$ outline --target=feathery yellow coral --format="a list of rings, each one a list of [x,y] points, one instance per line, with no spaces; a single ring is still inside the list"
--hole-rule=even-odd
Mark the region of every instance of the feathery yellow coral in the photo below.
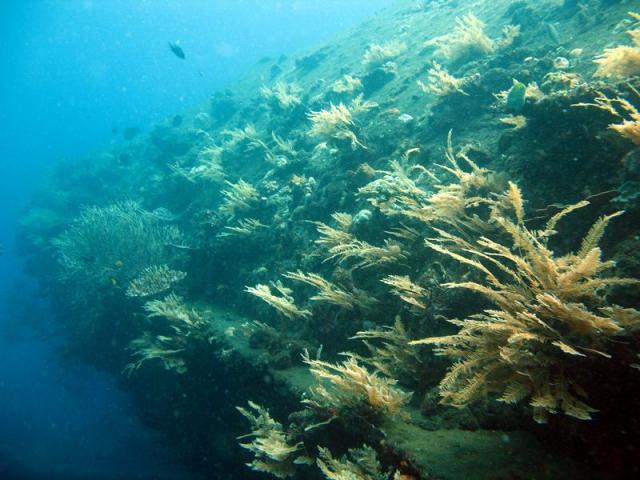
[[[395,41],[391,41],[382,45],[376,44],[369,45],[362,59],[362,63],[367,70],[371,70],[377,68],[401,55],[407,48],[403,42]]]
[[[412,282],[408,276],[389,275],[380,281],[392,287],[392,292],[405,302],[413,307],[423,310],[427,308],[424,302],[427,295],[427,290]]]
[[[363,94],[359,94],[359,95],[352,99],[348,106],[350,112],[354,115],[358,115],[366,112],[379,106],[377,103],[369,100],[364,100]]]
[[[480,293],[497,307],[463,320],[450,320],[462,329],[456,334],[443,337],[434,337],[412,342],[438,345],[436,353],[458,359],[440,385],[444,403],[461,406],[488,395],[495,395],[502,401],[514,403],[528,398],[537,421],[545,422],[548,414],[560,412],[581,419],[588,419],[595,410],[586,403],[587,394],[577,380],[577,373],[590,369],[590,360],[595,356],[608,358],[609,340],[623,336],[640,327],[640,312],[606,304],[604,287],[637,283],[637,280],[605,276],[605,272],[613,266],[613,261],[601,261],[601,252],[597,244],[608,222],[621,213],[603,217],[595,223],[583,240],[578,252],[557,257],[547,245],[548,238],[556,233],[556,223],[567,214],[588,204],[583,202],[568,207],[551,218],[542,231],[531,231],[525,227],[523,204],[518,188],[512,184],[508,193],[494,203],[491,214],[492,220],[502,233],[512,239],[508,244],[482,237],[474,243],[436,228],[440,237],[426,241],[431,248],[477,270],[486,280],[482,283],[471,281],[445,284],[449,288],[463,288]],[[509,214],[515,217],[515,222],[508,219]]]
[[[308,135],[323,142],[337,140],[349,141],[352,149],[360,147],[365,148],[353,131],[354,125],[352,114],[348,107],[341,103],[340,102],[337,106],[331,103],[329,109],[309,112],[307,116],[311,122],[311,126],[308,131]]]
[[[513,130],[519,130],[523,128],[527,125],[527,118],[522,115],[508,115],[497,119],[502,123],[513,127]]]
[[[254,287],[246,286],[245,291],[263,300],[287,318],[292,319],[300,317],[307,317],[312,314],[307,310],[301,309],[295,305],[293,297],[291,295],[292,291],[284,286],[279,282],[272,283],[273,288],[282,296],[278,296],[272,293],[269,285],[259,284]]]
[[[510,24],[503,27],[502,32],[502,37],[496,41],[496,47],[501,48],[505,48],[513,44],[516,38],[520,37],[521,30],[520,25],[514,25]]]
[[[158,317],[164,318],[171,322],[174,329],[180,329],[185,327],[192,328],[199,328],[204,326],[205,322],[199,313],[193,309],[189,309],[184,303],[182,298],[172,293],[161,300],[152,300],[145,303],[144,308],[149,318]]]
[[[598,66],[594,75],[597,77],[607,77],[624,78],[640,74],[640,27],[625,32],[631,37],[633,46],[629,46],[619,45],[613,48],[606,48],[603,53],[596,57],[594,61]],[[638,21],[638,14],[629,11],[629,15]]]
[[[254,437],[250,442],[240,443],[241,446],[254,454],[254,460],[247,465],[255,471],[269,473],[279,478],[288,478],[295,475],[295,465],[299,463],[308,463],[307,459],[302,455],[302,442],[293,443],[291,436],[284,431],[282,425],[273,419],[265,408],[249,400],[248,405],[255,413],[242,407],[235,407],[239,412],[251,422],[252,432],[238,438]]]
[[[302,401],[314,408],[322,410],[341,410],[345,408],[368,408],[379,414],[386,415],[394,415],[400,413],[402,406],[410,400],[411,394],[403,391],[395,386],[396,380],[371,372],[359,364],[355,356],[348,354],[347,360],[336,364],[310,359],[308,355],[303,356],[304,362],[310,366],[310,370],[316,380],[316,384],[309,389],[309,397]]]
[[[172,293],[161,300],[153,300],[145,303],[144,308],[149,319],[155,318],[162,319],[166,322],[167,334],[153,334],[145,331],[142,336],[132,341],[129,347],[139,359],[126,365],[125,372],[130,374],[139,368],[146,361],[157,359],[161,361],[165,369],[174,370],[178,373],[183,373],[187,371],[187,366],[181,354],[189,346],[189,342],[205,340],[208,336],[208,324],[197,311],[188,308],[180,297]]]
[[[293,280],[298,281],[317,288],[320,291],[309,299],[313,301],[322,301],[336,305],[348,310],[352,310],[357,307],[364,309],[368,309],[375,303],[375,299],[368,296],[365,292],[357,291],[353,293],[344,290],[340,288],[316,274],[307,274],[298,270],[297,272],[287,272],[283,277]]]
[[[259,199],[259,195],[256,189],[250,184],[241,179],[236,183],[225,181],[229,188],[222,192],[224,199],[218,210],[222,216],[233,218],[239,212],[243,212],[249,210],[254,207]]]
[[[326,478],[330,480],[387,480],[389,476],[385,471],[384,473],[378,459],[376,453],[371,447],[366,445],[357,449],[349,449],[348,454],[339,459],[334,458],[328,449],[322,447],[318,447],[319,457],[316,461],[318,466]]]
[[[155,335],[145,331],[142,336],[132,341],[128,348],[133,351],[135,356],[139,357],[137,360],[126,365],[123,373],[130,375],[135,371],[141,367],[144,362],[156,359],[160,361],[166,370],[172,370],[180,374],[187,372],[186,364],[181,355],[185,348],[184,339],[175,336]]]
[[[344,75],[343,77],[333,83],[330,87],[330,91],[336,93],[340,94],[345,93],[353,93],[358,91],[362,89],[362,83],[360,79],[356,77],[349,75]]]
[[[283,110],[287,110],[301,104],[300,94],[302,90],[296,83],[290,84],[279,81],[272,87],[262,86],[260,92],[263,98],[274,103],[278,107]]]
[[[216,235],[220,238],[229,237],[246,237],[254,235],[259,230],[268,227],[255,218],[240,219],[234,226],[225,226],[225,231]]]
[[[337,221],[339,228],[333,228],[321,222],[314,222],[321,236],[315,243],[327,247],[329,255],[324,261],[336,259],[340,262],[354,260],[353,268],[365,268],[378,265],[397,262],[406,258],[399,244],[391,240],[385,240],[384,246],[375,246],[357,239],[347,231],[351,225],[352,219],[350,215],[342,213],[335,213],[331,216]]]
[[[463,95],[469,95],[463,90],[463,86],[471,80],[471,77],[457,78],[451,75],[446,68],[442,67],[439,63],[433,61],[432,66],[428,72],[428,79],[426,84],[419,80],[417,82],[423,92],[432,94],[437,97],[441,97],[449,95],[453,93],[459,93]]]
[[[640,73],[640,48],[628,46],[616,46],[618,47],[605,49],[603,53],[597,57],[594,61],[598,66],[594,75],[598,77],[609,77],[626,78]]]
[[[594,103],[581,103],[573,105],[580,107],[595,107],[603,110],[618,118],[622,119],[621,123],[613,123],[609,125],[609,128],[632,141],[635,145],[640,145],[640,111],[629,101],[621,97],[611,98],[607,97],[604,93],[598,91],[598,96],[594,99]],[[640,93],[633,86],[628,85],[629,88],[636,96],[640,101]]]
[[[439,49],[438,53],[451,61],[456,61],[489,54],[494,52],[495,48],[494,43],[485,33],[485,24],[473,14],[468,14],[460,18],[456,18],[456,25],[454,29],[451,33],[435,38],[426,42],[425,46],[435,45]]]
[[[258,133],[254,126],[249,124],[242,128],[236,128],[232,130],[224,130],[220,133],[226,137],[227,137],[224,142],[224,147],[225,151],[235,150],[241,147],[246,151],[261,150],[268,150],[268,148],[264,141],[260,138]]]
[[[418,349],[410,345],[410,339],[399,316],[397,316],[393,326],[387,326],[373,330],[358,331],[352,338],[363,340],[369,351],[369,357],[356,357],[360,360],[391,378],[419,378],[423,373],[423,365],[418,353]]]
[[[367,200],[384,214],[390,216],[407,216],[428,224],[448,225],[460,232],[483,232],[492,228],[487,222],[482,220],[475,212],[479,207],[488,205],[490,195],[498,191],[498,186],[491,172],[472,161],[464,152],[454,153],[450,131],[445,156],[447,162],[437,167],[453,176],[456,180],[445,184],[438,176],[421,166],[416,165],[407,170],[396,161],[391,162],[392,171],[381,171],[382,177],[359,189],[359,195],[365,196]],[[420,186],[427,181],[432,182],[431,191],[426,186]],[[414,172],[418,172],[416,178],[410,178]],[[466,168],[461,167],[463,161]]]
[[[173,172],[191,182],[195,183],[199,180],[207,180],[219,183],[223,181],[225,175],[221,164],[221,160],[223,149],[217,145],[213,145],[200,150],[197,155],[198,164],[190,168],[180,166],[178,163],[171,164],[170,167]]]

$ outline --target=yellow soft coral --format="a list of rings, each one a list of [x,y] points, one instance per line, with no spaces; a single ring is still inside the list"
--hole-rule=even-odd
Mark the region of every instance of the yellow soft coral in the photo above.
[[[610,98],[602,92],[598,92],[598,96],[594,99],[594,103],[581,103],[573,105],[580,107],[594,107],[606,111],[612,115],[621,119],[621,123],[612,123],[608,127],[631,141],[636,145],[640,145],[640,112],[636,106],[626,99],[620,97]],[[627,85],[639,100],[640,98],[640,93],[630,85]]]
[[[485,34],[485,24],[473,14],[469,14],[460,18],[456,18],[456,25],[454,29],[451,33],[435,38],[426,42],[424,46],[436,46],[440,55],[453,62],[464,59],[469,59],[493,53],[495,49],[495,45],[492,39]]]
[[[640,28],[635,28],[626,32],[631,38],[633,46],[629,46],[619,45],[613,48],[606,48],[603,53],[596,57],[594,61],[598,66],[594,75],[597,77],[605,77],[624,78],[640,74]],[[640,15],[630,12],[629,14],[636,20],[640,20]]]
[[[551,218],[543,231],[532,231],[525,227],[523,202],[517,187],[512,184],[509,193],[496,200],[492,213],[492,220],[503,234],[512,239],[508,243],[483,237],[473,242],[440,230],[438,238],[426,241],[430,247],[478,271],[484,278],[483,282],[469,281],[445,284],[450,288],[464,288],[481,294],[496,306],[462,320],[450,320],[461,329],[455,335],[428,338],[411,343],[437,345],[436,353],[457,359],[440,385],[444,403],[460,407],[488,395],[494,395],[504,402],[515,403],[528,398],[537,422],[545,422],[548,414],[560,412],[581,419],[589,419],[594,409],[586,403],[588,394],[578,381],[579,374],[590,369],[594,357],[609,358],[610,341],[627,335],[640,327],[640,311],[607,304],[604,289],[609,286],[637,283],[637,280],[607,276],[605,272],[615,264],[610,261],[602,261],[598,243],[608,223],[620,213],[603,217],[595,223],[576,252],[557,257],[547,245],[548,238],[556,233],[556,225],[565,215],[588,204],[584,201],[566,208]]]
[[[254,456],[253,461],[247,465],[253,470],[272,474],[278,478],[288,478],[294,476],[296,472],[296,464],[308,463],[307,458],[302,455],[302,442],[294,443],[290,435],[284,431],[283,426],[272,418],[265,408],[249,400],[248,404],[251,410],[240,407],[236,407],[239,412],[251,422],[252,432],[239,438],[253,437],[250,442],[240,443],[242,447],[250,451]]]
[[[334,364],[318,360],[313,360],[306,354],[303,358],[305,363],[310,366],[310,370],[316,380],[316,384],[310,388],[308,398],[303,401],[314,408],[338,412],[345,408],[368,408],[381,415],[395,415],[401,412],[401,408],[411,399],[411,394],[403,391],[395,385],[397,381],[379,374],[369,372],[367,368],[359,364],[355,356],[349,355],[345,362]]]

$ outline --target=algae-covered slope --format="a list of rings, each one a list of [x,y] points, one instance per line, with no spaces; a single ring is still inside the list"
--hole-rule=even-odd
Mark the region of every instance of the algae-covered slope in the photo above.
[[[122,375],[147,424],[162,431],[192,469],[222,478],[248,478],[257,471],[283,478],[614,478],[637,474],[633,460],[640,444],[638,409],[638,202],[639,171],[638,18],[623,2],[403,2],[321,46],[291,57],[264,60],[226,91],[213,93],[210,103],[185,115],[182,123],[162,122],[149,133],[114,149],[60,165],[22,218],[21,244],[30,268],[57,307],[59,324],[78,357]]]

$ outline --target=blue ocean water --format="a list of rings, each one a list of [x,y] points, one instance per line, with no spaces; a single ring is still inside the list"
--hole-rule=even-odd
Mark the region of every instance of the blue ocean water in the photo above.
[[[122,141],[124,128],[146,129],[155,122],[206,101],[213,91],[224,87],[262,57],[283,55],[312,45],[360,21],[392,0],[22,0],[0,2],[0,242],[6,251],[0,258],[0,373],[0,478],[159,478],[183,475],[165,448],[131,416],[126,396],[118,391],[116,380],[88,368],[69,367],[58,358],[62,340],[49,336],[47,304],[36,295],[36,287],[22,274],[14,243],[18,217],[35,188],[42,183],[55,162],[61,158],[80,156]],[[185,61],[171,54],[167,42],[175,42],[185,50]]]

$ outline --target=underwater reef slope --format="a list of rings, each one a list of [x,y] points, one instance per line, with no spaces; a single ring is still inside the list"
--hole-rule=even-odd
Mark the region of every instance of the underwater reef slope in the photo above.
[[[121,375],[123,388],[131,392],[143,424],[160,431],[192,471],[218,478],[276,478],[389,479],[631,478],[639,474],[640,434],[640,285],[640,17],[626,1],[414,1],[403,1],[323,45],[291,57],[265,58],[243,78],[176,122],[169,120],[111,150],[60,163],[23,216],[19,241],[29,269],[56,307],[58,323],[77,359]]]

